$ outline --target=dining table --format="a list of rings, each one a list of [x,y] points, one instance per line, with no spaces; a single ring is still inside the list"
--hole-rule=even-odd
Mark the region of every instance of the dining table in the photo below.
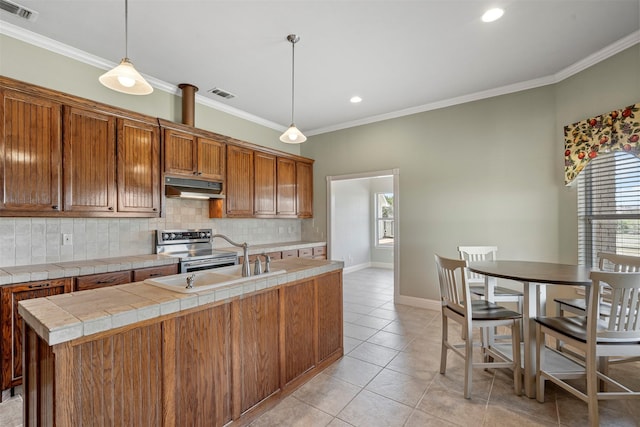
[[[590,274],[592,269],[586,266],[530,261],[496,260],[495,261],[469,262],[468,270],[485,276],[485,293],[487,301],[494,301],[494,290],[498,278],[505,279],[522,283],[523,287],[523,350],[524,392],[530,398],[536,398],[535,382],[536,378],[536,351],[535,317],[539,315],[546,315],[546,285],[581,286],[586,288],[585,295],[588,295],[588,288],[591,284]]]

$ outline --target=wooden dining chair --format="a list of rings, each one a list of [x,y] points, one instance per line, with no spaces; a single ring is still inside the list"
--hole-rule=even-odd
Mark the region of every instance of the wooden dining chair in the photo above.
[[[597,254],[599,261],[598,270],[618,272],[640,272],[640,257],[624,255],[606,252],[600,252]],[[567,312],[579,315],[585,315],[586,311],[586,302],[585,298],[555,298],[554,301],[556,304],[556,312],[557,316],[562,316]],[[604,318],[609,317],[611,306],[609,299],[608,290],[603,290],[600,305],[600,316]]]
[[[640,398],[640,392],[631,390],[620,381],[612,378],[598,366],[603,367],[602,360],[613,356],[632,357],[640,357],[640,272],[631,273],[595,271],[590,274],[592,281],[589,293],[586,316],[536,317],[536,370],[537,398],[538,402],[544,402],[545,381],[551,381],[588,404],[589,421],[592,426],[598,426],[599,422],[598,400]],[[550,336],[562,341],[578,349],[585,354],[585,361],[580,361],[554,349],[545,348],[545,336]],[[599,308],[599,302],[605,287],[611,288],[611,311],[607,321],[601,318]],[[560,357],[570,359],[574,367],[566,371],[559,368],[561,364],[556,361],[548,366],[545,363],[545,352],[556,352]],[[586,393],[576,385],[575,380],[582,378],[586,383]],[[605,381],[608,391],[600,391],[599,381]]]
[[[498,246],[458,246],[459,257],[469,262],[488,261],[496,261]],[[500,303],[505,302],[513,302],[517,304],[517,311],[522,313],[524,295],[521,291],[499,286],[494,287],[494,302]],[[471,294],[481,299],[485,299],[485,293],[484,276],[465,269],[466,279],[470,289]]]
[[[513,370],[514,380],[514,389],[517,395],[521,395],[520,340],[520,330],[521,314],[484,300],[471,300],[470,291],[466,281],[465,270],[468,262],[464,260],[446,258],[435,255],[435,260],[437,268],[440,288],[442,311],[442,340],[440,373],[445,375],[448,349],[465,360],[464,398],[471,399],[472,379],[472,371],[474,367],[485,368],[509,368]],[[486,343],[481,346],[484,358],[484,362],[473,362],[473,352],[474,344],[472,332],[473,328],[492,328],[503,325],[511,327],[512,332],[511,341],[511,358],[506,351],[502,351],[493,343]],[[461,325],[463,331],[464,343],[453,343],[449,341],[448,332],[448,322],[450,318]]]

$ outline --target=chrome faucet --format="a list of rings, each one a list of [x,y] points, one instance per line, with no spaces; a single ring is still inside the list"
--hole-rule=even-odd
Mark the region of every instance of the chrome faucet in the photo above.
[[[265,253],[261,254],[265,259],[265,266],[264,273],[269,273],[270,271],[270,267],[271,257]]]
[[[221,234],[215,234],[211,237],[211,241],[212,239],[217,237],[221,238],[225,240],[232,245],[243,249],[243,253],[242,276],[247,277],[251,276],[250,268],[250,264],[248,254],[248,249],[249,245],[245,242],[241,244],[235,242],[226,236]]]
[[[186,278],[187,286],[186,284],[186,289],[191,289],[193,288],[193,284],[196,276],[195,273],[187,277]]]

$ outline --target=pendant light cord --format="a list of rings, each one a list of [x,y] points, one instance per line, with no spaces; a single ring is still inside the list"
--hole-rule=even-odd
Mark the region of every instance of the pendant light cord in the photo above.
[[[125,0],[125,58],[129,59],[128,58],[128,0]]]
[[[291,123],[294,124],[294,120],[295,92],[295,47],[296,39],[292,40],[292,104]]]

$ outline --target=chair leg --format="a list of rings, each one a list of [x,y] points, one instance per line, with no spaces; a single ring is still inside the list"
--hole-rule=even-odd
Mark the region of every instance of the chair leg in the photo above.
[[[556,316],[558,317],[562,317],[564,316],[564,312],[562,309],[562,305],[558,302],[556,302]],[[562,351],[562,341],[558,339],[556,339],[556,343],[555,343],[557,351]]]
[[[520,365],[521,367],[520,346],[520,326],[521,322],[515,319],[512,325],[512,356],[514,364],[514,387],[516,395],[520,396],[522,392],[522,375]]]
[[[448,332],[448,318],[442,313],[442,335],[441,354],[440,373],[445,375],[446,370],[447,350],[448,350],[447,346]]]
[[[473,363],[473,344],[472,331],[469,323],[467,321],[465,327],[467,338],[465,342],[465,373],[464,392],[464,396],[467,400],[471,398]]]
[[[544,399],[545,381],[540,372],[544,362],[542,358],[544,354],[541,350],[544,346],[544,342],[545,336],[543,335],[540,324],[536,324],[536,389],[536,398],[539,403],[544,403]]]
[[[590,351],[586,356],[586,364],[585,362],[586,375],[588,403],[589,421],[591,426],[599,426],[598,398],[598,391],[599,381],[596,373],[598,360],[597,362],[594,351]]]

